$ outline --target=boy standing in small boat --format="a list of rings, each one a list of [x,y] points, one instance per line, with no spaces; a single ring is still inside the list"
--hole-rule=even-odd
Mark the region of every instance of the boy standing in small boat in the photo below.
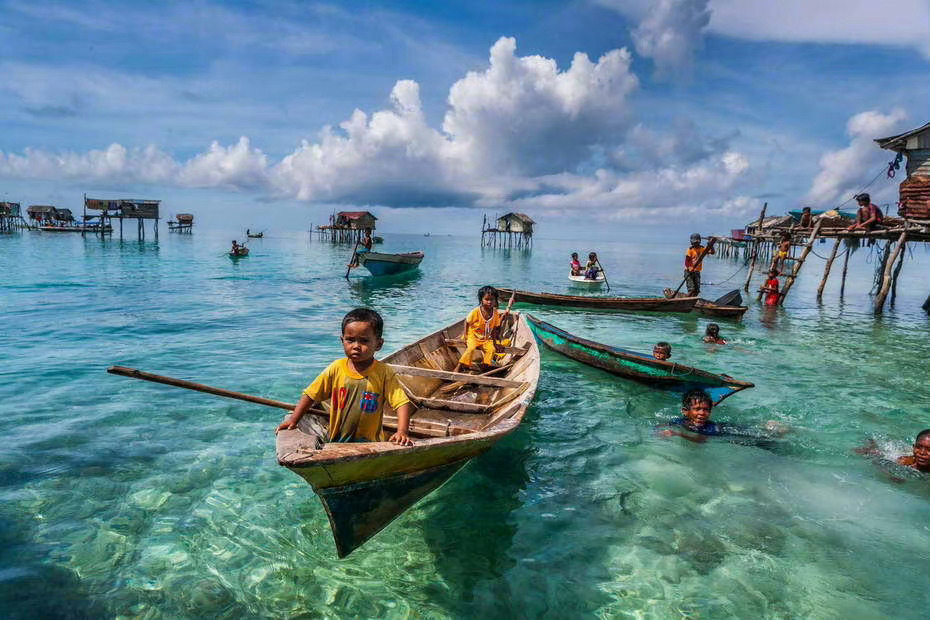
[[[699,296],[700,290],[701,273],[703,266],[700,261],[705,249],[701,244],[701,234],[695,233],[690,236],[690,246],[686,252],[684,264],[684,278],[689,297]],[[711,237],[708,243],[705,254],[715,254],[714,245],[716,238]]]
[[[374,355],[383,345],[383,319],[376,311],[366,308],[357,308],[347,313],[342,322],[342,343],[346,357],[334,361],[306,388],[292,414],[277,427],[277,431],[295,429],[302,417],[317,403],[330,399],[331,403],[328,434],[328,442],[385,441],[382,426],[385,400],[397,412],[398,429],[388,440],[399,445],[408,446],[413,444],[408,435],[409,421],[413,407],[390,366],[374,359]]]

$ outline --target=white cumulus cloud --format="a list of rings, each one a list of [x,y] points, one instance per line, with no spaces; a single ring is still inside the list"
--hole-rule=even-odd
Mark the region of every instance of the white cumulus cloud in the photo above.
[[[903,110],[897,109],[886,115],[874,110],[862,112],[850,118],[847,124],[847,133],[850,137],[850,144],[842,149],[828,152],[821,156],[819,163],[820,168],[804,200],[819,206],[831,206],[835,200],[849,198],[875,176],[876,170],[888,157],[889,152],[878,149],[874,143],[874,139],[893,135],[906,116]]]
[[[666,78],[680,78],[689,76],[695,53],[703,47],[703,34],[711,19],[711,12],[708,8],[708,0],[656,0],[650,11],[632,34],[636,50],[640,55],[653,59],[657,77]]]

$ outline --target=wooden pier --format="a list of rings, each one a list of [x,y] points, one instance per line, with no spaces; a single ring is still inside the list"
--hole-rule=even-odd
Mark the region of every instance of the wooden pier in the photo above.
[[[141,241],[145,241],[145,230],[144,221],[153,220],[154,239],[158,241],[159,200],[129,199],[103,199],[89,198],[84,194],[84,222],[91,221],[94,216],[87,216],[87,210],[100,211],[99,220],[99,226],[85,232],[92,232],[101,236],[112,234],[112,222],[115,218],[119,223],[120,239],[123,239],[123,223],[125,219],[135,219],[137,224],[137,238]]]
[[[20,203],[4,201],[0,203],[0,233],[13,233],[21,230],[33,228],[27,220],[22,216]]]
[[[191,234],[195,215],[187,213],[177,213],[173,220],[167,221],[167,224],[169,232],[173,232]]]
[[[375,230],[377,217],[366,211],[357,212],[342,212],[331,214],[329,225],[320,225],[315,230],[319,240],[334,243],[351,243],[360,242],[366,229]],[[311,233],[315,231],[311,227]]]

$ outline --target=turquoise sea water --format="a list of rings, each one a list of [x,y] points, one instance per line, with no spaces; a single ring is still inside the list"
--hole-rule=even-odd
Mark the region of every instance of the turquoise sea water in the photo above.
[[[475,305],[476,287],[487,283],[566,293],[568,252],[598,249],[616,294],[653,295],[679,282],[685,238],[661,245],[621,241],[610,245],[537,239],[532,252],[481,249],[478,238],[386,235],[385,251],[425,250],[421,271],[395,279],[342,278],[350,250],[293,233],[251,241],[251,256],[234,262],[224,255],[233,234],[199,230],[192,235],[162,234],[158,244],[33,233],[0,236],[0,355],[0,616],[7,618],[805,618],[831,619],[925,618],[930,605],[930,480],[904,474],[900,483],[853,449],[873,436],[889,458],[905,452],[917,431],[930,426],[930,322],[919,306],[930,290],[926,252],[919,248],[904,266],[896,308],[875,319],[868,298],[874,257],[866,247],[852,256],[845,301],[838,301],[838,267],[821,306],[813,299],[824,262],[812,258],[784,308],[766,312],[754,303],[741,323],[718,321],[731,346],[719,347],[700,343],[708,319],[692,315],[594,312],[534,307],[533,314],[583,337],[647,352],[658,339],[672,342],[673,359],[754,382],[757,387],[732,396],[716,409],[713,418],[753,426],[773,419],[793,429],[782,444],[763,447],[713,440],[701,445],[655,436],[656,425],[679,414],[677,397],[633,384],[543,350],[539,392],[521,428],[345,560],[336,559],[325,513],[307,484],[275,463],[273,430],[283,411],[109,375],[105,367],[118,364],[290,402],[328,362],[340,355],[339,320],[354,305],[372,306],[386,315],[386,353],[459,318]],[[740,262],[709,258],[705,282],[731,281],[704,291],[711,298],[743,284]]]

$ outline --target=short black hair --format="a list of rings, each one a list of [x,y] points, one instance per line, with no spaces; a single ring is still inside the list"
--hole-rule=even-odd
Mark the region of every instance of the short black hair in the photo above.
[[[870,202],[870,195],[867,193],[860,193],[854,198],[859,202]]]
[[[666,350],[670,352],[671,350],[671,346],[668,342],[662,341],[655,344],[654,348],[662,349]]]
[[[715,323],[711,323],[707,325],[705,333],[706,335],[719,334],[719,325]]]
[[[481,287],[478,291],[477,296],[479,304],[482,302],[484,296],[490,294],[495,300],[499,300],[499,293],[497,289],[489,285]]]
[[[927,436],[930,436],[930,429],[924,429],[918,433],[915,439],[915,444],[919,442],[922,439]]]
[[[691,406],[695,404],[704,403],[711,407],[713,406],[713,401],[709,394],[704,390],[700,388],[695,388],[685,393],[682,399],[682,409],[690,409]]]
[[[363,307],[358,307],[347,313],[343,319],[341,327],[343,333],[350,322],[365,322],[370,324],[374,333],[377,338],[382,338],[383,330],[383,320],[380,314],[374,310]]]
[[[574,252],[570,254],[572,258],[576,258],[578,257],[578,253],[577,252]]]

